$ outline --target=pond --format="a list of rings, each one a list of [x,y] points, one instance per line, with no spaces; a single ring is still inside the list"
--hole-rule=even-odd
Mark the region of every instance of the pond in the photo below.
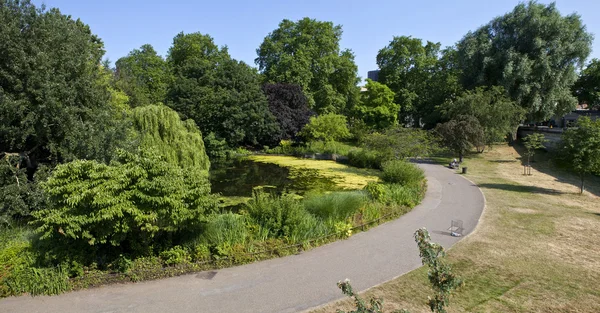
[[[254,189],[257,188],[269,189],[277,193],[290,192],[296,193],[301,195],[311,190],[335,190],[339,189],[331,178],[323,177],[316,169],[292,169],[269,163],[257,162],[246,159],[237,159],[235,160],[221,164],[213,164],[211,168],[210,177],[211,189],[213,193],[219,193],[225,197],[251,197]]]

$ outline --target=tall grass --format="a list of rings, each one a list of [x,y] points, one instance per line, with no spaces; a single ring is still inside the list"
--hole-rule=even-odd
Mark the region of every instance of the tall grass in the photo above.
[[[361,168],[372,168],[377,169],[381,168],[381,164],[383,160],[383,158],[380,153],[376,152],[376,151],[363,148],[356,148],[349,151],[348,156],[348,161],[350,165]]]
[[[324,220],[342,221],[356,213],[367,201],[366,195],[360,191],[344,191],[340,192],[334,192],[326,194],[308,194],[304,201],[304,206],[308,212]]]
[[[201,241],[209,245],[219,245],[226,243],[231,245],[245,243],[249,236],[249,233],[246,224],[246,217],[242,215],[230,213],[216,215],[208,222],[201,236]]]
[[[424,179],[424,172],[419,168],[415,165],[405,161],[401,160],[391,160],[393,161],[388,161],[382,164],[382,177],[383,181],[394,184],[409,185],[419,185]]]
[[[253,197],[246,205],[246,210],[249,215],[264,231],[268,231],[268,235],[273,238],[280,237],[290,237],[305,218],[307,213],[299,200],[294,197],[294,195],[286,194],[279,197],[275,195],[259,191],[255,191]]]

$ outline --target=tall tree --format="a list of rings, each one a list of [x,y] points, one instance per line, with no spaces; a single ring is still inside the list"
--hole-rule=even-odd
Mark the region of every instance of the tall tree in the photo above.
[[[378,52],[377,59],[377,63],[380,69],[379,80],[384,84],[390,87],[395,94],[395,102],[401,106],[400,121],[403,124],[412,124],[419,125],[419,120],[422,116],[422,107],[427,105],[428,101],[428,83],[431,79],[437,64],[440,51],[440,43],[427,42],[424,45],[422,40],[408,36],[394,37],[389,44]]]
[[[571,128],[564,132],[562,138],[562,152],[567,162],[570,166],[580,177],[581,183],[579,192],[583,193],[585,189],[585,176],[591,173],[600,173],[600,119],[593,121],[588,117],[581,117],[577,123],[577,127]]]
[[[2,0],[0,4],[0,79],[0,152],[18,154],[25,165],[32,170],[40,162],[55,162],[77,158],[109,160],[115,147],[124,136],[124,119],[114,118],[120,114],[111,103],[110,93],[102,78],[104,72],[100,62],[104,53],[102,41],[82,22],[61,14],[58,9],[37,9],[30,1]]]
[[[383,84],[367,79],[366,89],[368,90],[361,93],[361,103],[355,106],[353,112],[356,117],[364,121],[367,126],[380,130],[385,129],[397,124],[397,117],[400,106],[394,102],[394,92],[390,90],[390,88]]]
[[[485,144],[490,145],[505,140],[508,135],[515,132],[523,116],[523,109],[506,96],[504,89],[498,86],[487,88],[480,87],[474,90],[467,91],[455,99],[450,99],[438,108],[445,118],[450,119],[459,115],[471,115],[477,118],[484,131],[485,137]]]
[[[358,89],[356,85],[359,81],[357,74],[358,69],[354,61],[354,54],[349,50],[341,50],[339,44],[342,34],[342,27],[331,22],[323,22],[308,18],[304,18],[296,22],[285,19],[280,23],[278,28],[269,34],[257,50],[258,56],[255,60],[267,83],[287,83],[300,85],[309,99],[309,107],[319,113],[341,113],[356,103],[358,96]]]
[[[226,47],[220,48],[214,44],[213,40],[210,36],[199,33],[186,34],[180,33],[174,39],[173,45],[169,52],[168,61],[173,68],[175,79],[168,92],[168,105],[187,118],[193,119],[203,133],[209,135],[213,133],[212,138],[225,139],[229,145],[250,144],[255,145],[268,139],[279,131],[276,121],[269,110],[267,100],[260,87],[260,77],[256,70],[244,63],[230,58]]]
[[[586,103],[593,108],[600,108],[600,60],[596,59],[592,59],[588,65],[580,74],[578,79],[573,87],[574,94],[578,99],[580,103]]]
[[[570,89],[576,79],[576,68],[581,66],[590,53],[592,37],[587,31],[579,16],[575,14],[562,16],[554,3],[547,5],[531,1],[516,6],[513,11],[496,18],[474,32],[470,32],[458,43],[459,65],[462,71],[462,83],[469,89],[479,86],[503,86],[513,100],[527,110],[527,117],[532,121],[545,121],[555,114],[565,113],[574,108],[577,100],[572,96]]]
[[[140,49],[135,49],[128,54],[128,56],[120,58],[115,64],[116,68],[116,84],[119,89],[124,91],[129,97],[131,106],[134,107],[164,102],[166,95],[167,89],[170,79],[170,75],[166,61],[160,56],[157,53],[151,45],[145,44],[140,47]]]
[[[263,91],[267,97],[269,104],[269,108],[272,114],[276,117],[280,130],[280,135],[274,138],[275,143],[284,140],[295,138],[300,131],[308,122],[313,113],[308,107],[308,100],[299,85],[285,84],[264,84]]]

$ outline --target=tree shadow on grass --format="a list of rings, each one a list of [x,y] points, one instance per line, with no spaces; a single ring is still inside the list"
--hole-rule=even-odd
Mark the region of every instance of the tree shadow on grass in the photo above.
[[[480,184],[479,187],[483,188],[498,189],[508,191],[527,193],[549,194],[556,195],[564,193],[558,190],[540,187],[532,186],[527,186],[512,184],[503,184],[487,183],[485,184]]]

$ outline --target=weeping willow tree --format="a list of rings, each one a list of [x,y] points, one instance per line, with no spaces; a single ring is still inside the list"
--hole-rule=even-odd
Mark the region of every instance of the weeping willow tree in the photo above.
[[[177,112],[163,105],[151,105],[134,108],[132,114],[135,128],[140,134],[140,145],[142,149],[152,150],[159,155],[163,156],[168,162],[177,164],[183,168],[195,167],[207,171],[210,166],[210,162],[206,153],[202,136],[200,131],[193,120],[182,121]]]

